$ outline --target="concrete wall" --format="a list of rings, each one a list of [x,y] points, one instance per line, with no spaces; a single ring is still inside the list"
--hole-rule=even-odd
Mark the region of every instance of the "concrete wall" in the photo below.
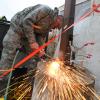
[[[77,50],[76,57],[76,63],[80,63],[81,65],[83,62],[83,66],[87,67],[96,77],[96,81],[95,86],[98,94],[100,94],[100,12],[99,14],[97,13],[93,13],[95,14],[90,14],[92,15],[88,17],[84,20],[79,23],[74,29],[74,46],[78,47],[78,48],[82,47],[85,43],[89,42],[93,42],[96,44],[94,45],[88,45],[88,46],[83,48],[78,51]],[[87,11],[90,7],[92,3],[92,0],[91,3],[85,4],[84,5],[77,8],[76,6],[76,16],[77,14],[76,21],[82,14],[82,13]],[[78,56],[81,55],[88,55],[86,54],[90,54],[92,55],[90,59],[86,58],[82,56]],[[100,3],[100,0],[95,0],[96,3]],[[81,60],[83,61],[80,61]]]
[[[76,57],[75,62],[76,63],[82,66],[86,67],[94,74],[96,78],[95,83],[95,87],[99,95],[100,93],[100,12],[99,14],[97,13],[93,13],[95,14],[90,14],[92,15],[88,17],[79,23],[74,27],[74,38],[73,43],[75,47],[80,48],[76,53]],[[76,0],[77,2],[76,1],[75,17],[75,21],[76,21],[87,12],[91,9],[91,6],[93,2],[92,0]],[[81,48],[85,43],[89,43],[87,42],[92,42],[96,43],[93,45],[89,45],[83,48]],[[63,14],[63,9],[64,5],[59,8],[60,9],[60,13]],[[96,2],[94,3],[100,4],[100,0],[93,0]],[[91,58],[86,58],[85,56],[89,55],[88,54],[92,55]],[[86,2],[83,2],[84,1]]]
[[[88,0],[76,0],[76,4],[82,3],[83,2]]]

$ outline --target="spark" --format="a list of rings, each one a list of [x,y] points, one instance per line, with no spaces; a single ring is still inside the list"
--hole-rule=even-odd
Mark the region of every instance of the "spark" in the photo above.
[[[52,60],[54,61],[49,61],[45,63],[41,62],[40,63],[39,65],[38,63],[38,74],[35,78],[34,89],[33,88],[32,100],[84,100],[88,99],[86,97],[87,95],[90,99],[90,100],[94,98],[95,97],[98,99],[96,100],[100,100],[99,96],[96,94],[94,90],[90,87],[89,86],[91,80],[94,79],[91,75],[91,78],[79,67],[78,66],[74,68],[72,68],[69,66],[64,65],[64,63],[60,61],[56,61]]]
[[[31,98],[32,86],[32,85],[30,81],[30,75],[31,74],[32,77],[31,76],[31,81],[33,80],[33,77],[36,77],[35,78],[34,87],[33,89],[32,100],[87,100],[86,96],[90,97],[90,100],[91,100],[95,97],[98,99],[96,100],[100,100],[100,99],[93,88],[89,87],[89,84],[91,80],[89,76],[82,70],[81,69],[80,67],[76,66],[74,67],[76,68],[71,68],[70,66],[66,66],[63,61],[58,60],[54,60],[54,59],[52,60],[43,62],[43,61],[38,63],[38,67],[36,73],[36,74],[37,75],[33,76],[32,75],[33,74],[32,71],[30,71],[32,73],[29,74],[23,76],[23,80],[21,80],[22,82],[20,84],[18,83],[19,86],[15,87],[16,88],[11,89],[10,99],[15,98],[17,99],[15,100],[23,100],[27,97],[29,99]],[[16,78],[12,78],[17,81],[20,77]],[[91,78],[93,78],[92,76]],[[22,79],[22,76],[21,77]]]
[[[60,63],[59,63],[55,61],[53,62],[49,64],[48,63],[47,71],[50,76],[55,77],[56,77],[56,76],[58,73],[60,67]]]
[[[24,100],[25,99],[26,100],[31,98],[32,88],[32,81],[33,79],[36,75],[33,76],[33,74],[35,70],[30,70],[28,73],[21,76],[14,78],[16,77],[12,77],[11,79],[11,83],[9,87],[8,88],[9,90],[7,94],[7,99],[10,100],[16,99],[17,100]],[[6,90],[6,88],[2,90],[0,92],[1,93]]]

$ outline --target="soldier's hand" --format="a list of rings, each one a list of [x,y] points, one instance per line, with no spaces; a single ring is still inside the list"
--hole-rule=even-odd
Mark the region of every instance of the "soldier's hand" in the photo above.
[[[35,43],[30,44],[30,48],[33,50],[35,50],[39,48],[39,44],[35,42]]]
[[[39,48],[39,44],[35,42],[36,43],[30,44],[31,49],[34,50],[38,49]],[[38,54],[40,58],[41,57],[44,56],[45,52],[43,48]]]

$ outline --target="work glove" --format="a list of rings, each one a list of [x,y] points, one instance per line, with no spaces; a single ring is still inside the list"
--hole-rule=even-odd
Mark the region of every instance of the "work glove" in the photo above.
[[[39,44],[35,42],[35,43],[30,44],[31,49],[34,50],[38,49],[39,48]],[[43,49],[38,53],[39,57],[42,57],[45,53],[44,49]]]
[[[34,50],[38,49],[39,48],[39,44],[35,42],[35,43],[30,44],[31,49]]]

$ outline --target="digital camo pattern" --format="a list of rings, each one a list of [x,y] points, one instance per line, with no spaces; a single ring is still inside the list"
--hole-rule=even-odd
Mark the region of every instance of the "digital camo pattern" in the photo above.
[[[17,13],[11,20],[11,23],[10,28],[7,33],[7,34],[4,39],[3,42],[3,47],[2,56],[0,62],[0,69],[6,69],[11,68],[12,63],[15,55],[16,53],[16,49],[22,47],[23,45],[26,49],[26,52],[28,49],[28,53],[30,51],[29,48],[29,44],[33,43],[37,41],[40,45],[42,44],[44,43],[42,43],[49,31],[51,27],[51,25],[53,22],[54,18],[54,14],[53,10],[48,7],[49,6],[41,5],[37,5],[32,7],[26,8],[22,11]],[[41,27],[41,29],[37,29],[33,27],[33,23],[34,24]]]

